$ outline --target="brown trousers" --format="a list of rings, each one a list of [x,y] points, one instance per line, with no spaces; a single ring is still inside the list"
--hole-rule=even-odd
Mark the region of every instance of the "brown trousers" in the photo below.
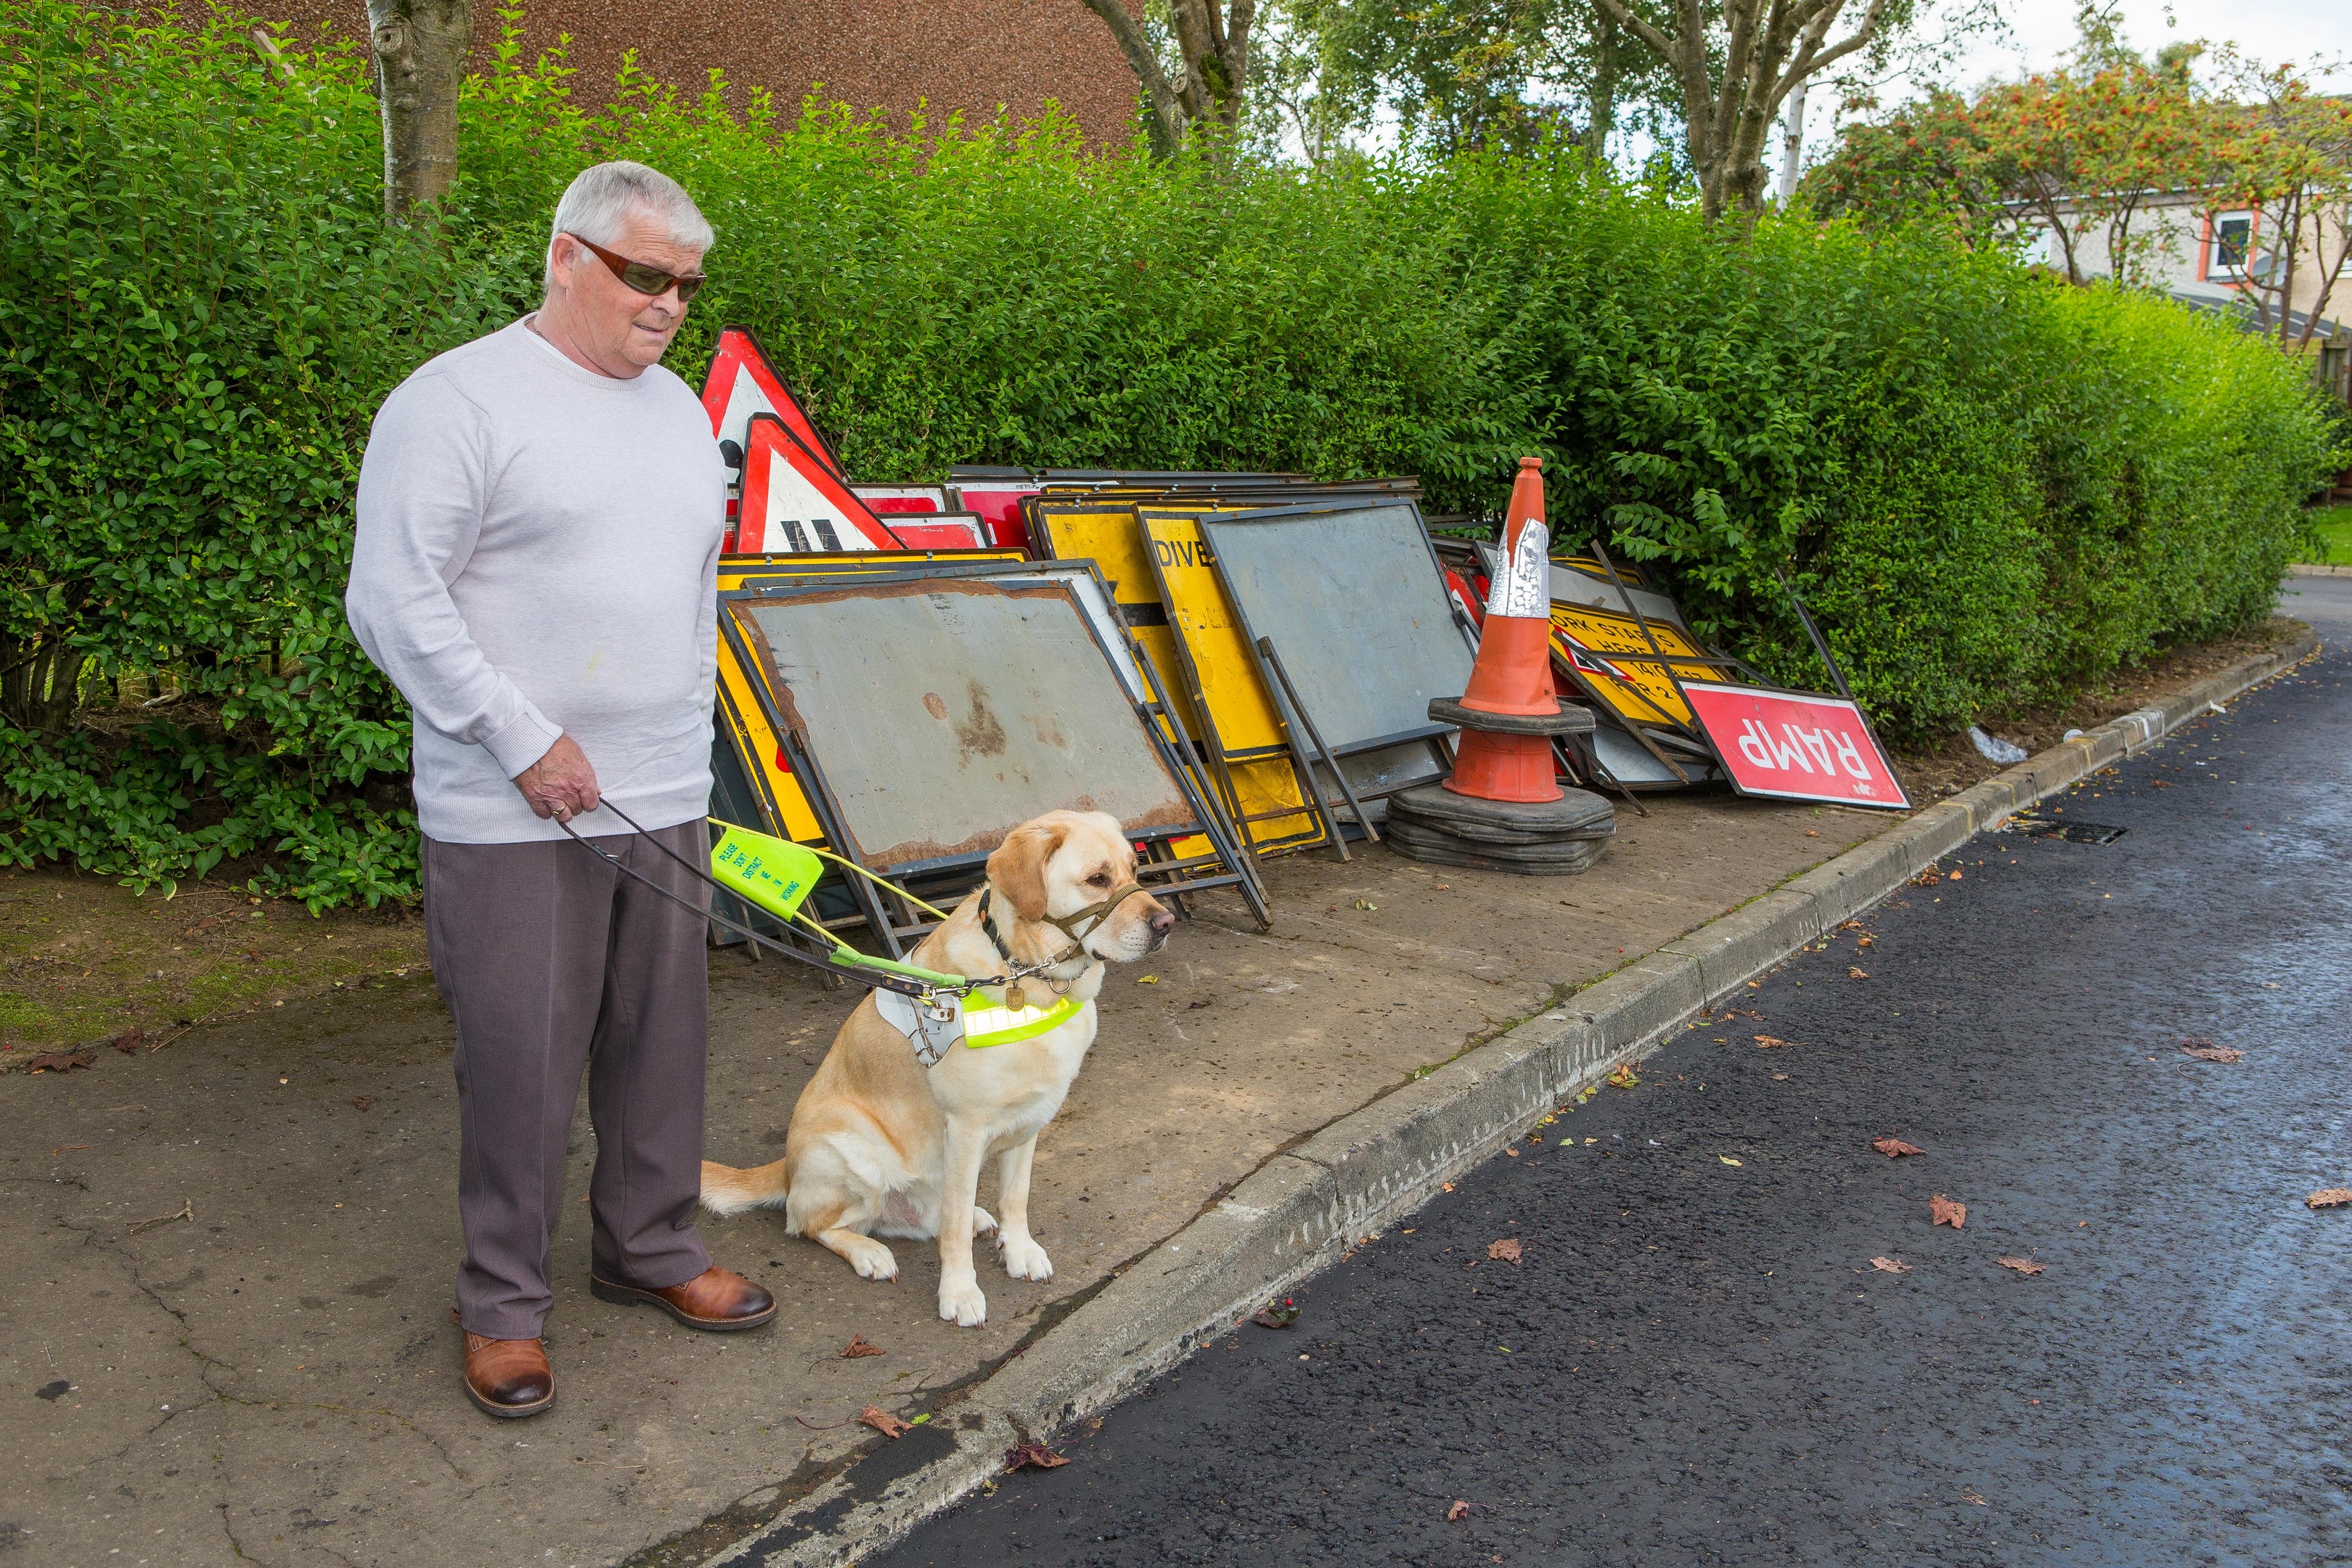
[[[597,1149],[590,1191],[594,1273],[612,1281],[660,1289],[693,1279],[711,1264],[693,1225],[702,1150],[708,1005],[705,922],[569,841],[466,846],[425,840],[422,856],[429,960],[457,1028],[456,1073],[461,1121],[460,1214],[467,1249],[456,1292],[463,1327],[491,1339],[534,1339],[551,1306],[550,1252],[562,1211],[566,1144],[584,1064]],[[708,908],[703,886],[642,837],[598,837],[597,846],[698,908]],[[696,865],[708,860],[708,831],[699,820],[648,835]]]

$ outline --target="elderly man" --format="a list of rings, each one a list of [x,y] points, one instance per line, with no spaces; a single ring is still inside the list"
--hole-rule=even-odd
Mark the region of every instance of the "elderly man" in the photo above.
[[[362,647],[411,702],[429,952],[456,1028],[461,1137],[458,1194],[466,1251],[455,1287],[467,1394],[492,1416],[529,1416],[551,1405],[555,1389],[541,1337],[571,1120],[584,1062],[593,1128],[592,1290],[605,1301],[653,1303],[696,1330],[751,1329],[775,1314],[767,1290],[712,1264],[694,1226],[703,1129],[708,984],[699,885],[673,859],[704,862],[717,634],[715,581],[727,476],[698,397],[658,362],[682,322],[714,235],[682,187],[648,166],[615,161],[582,173],[556,208],[540,310],[419,368],[381,406],[363,460],[347,614]],[[684,909],[566,837],[572,822],[625,866],[688,902]],[[637,837],[605,802],[648,831]]]

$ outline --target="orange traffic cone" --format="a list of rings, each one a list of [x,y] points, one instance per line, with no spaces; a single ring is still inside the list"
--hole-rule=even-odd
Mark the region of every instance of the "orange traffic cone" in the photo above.
[[[1578,729],[1589,714],[1567,714],[1557,699],[1550,669],[1549,567],[1539,458],[1523,458],[1515,481],[1504,534],[1505,554],[1491,584],[1483,633],[1467,690],[1445,717],[1463,726],[1454,773],[1444,786],[1456,794],[1486,800],[1533,803],[1559,801],[1552,752],[1552,735]]]
[[[1570,874],[1589,868],[1615,827],[1608,802],[1581,790],[1563,792],[1555,780],[1554,737],[1591,733],[1595,721],[1589,710],[1559,702],[1550,670],[1550,574],[1539,458],[1521,458],[1504,531],[1505,558],[1493,577],[1479,647],[1465,695],[1429,702],[1431,719],[1460,728],[1454,773],[1439,785],[1419,786],[1391,796],[1385,840],[1408,858],[1532,874]]]

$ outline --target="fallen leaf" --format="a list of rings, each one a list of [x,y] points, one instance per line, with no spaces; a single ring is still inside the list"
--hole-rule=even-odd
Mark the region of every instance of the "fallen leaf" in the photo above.
[[[1863,929],[1863,923],[1858,920],[1851,919],[1839,924],[1838,930],[1858,930]]]
[[[144,1039],[142,1027],[133,1026],[105,1042],[126,1055],[134,1054]]]
[[[884,1349],[865,1340],[861,1332],[854,1332],[852,1339],[839,1354],[842,1359],[853,1359],[883,1355],[887,1353]]]
[[[1032,1441],[1016,1445],[1004,1450],[1007,1474],[1029,1467],[1046,1468],[1056,1468],[1070,1463],[1068,1459],[1052,1451],[1041,1443]]]
[[[1610,1086],[1622,1089],[1627,1089],[1639,1085],[1640,1079],[1631,1064],[1622,1064],[1612,1072],[1606,1080]]]
[[[1889,1273],[1899,1274],[1910,1271],[1910,1266],[1897,1259],[1881,1256],[1872,1258],[1870,1261],[1874,1268]]]
[[[1868,973],[1858,966],[1849,966],[1849,979],[1863,980],[1869,978]]]
[[[1286,1298],[1279,1303],[1270,1305],[1255,1313],[1251,1321],[1259,1326],[1270,1329],[1286,1329],[1296,1322],[1301,1311],[1292,1298]]]
[[[2315,1209],[2331,1208],[2352,1205],[2352,1188],[2329,1188],[2313,1192],[2305,1201],[2308,1207]]]
[[[1965,1205],[1949,1199],[1941,1194],[1935,1194],[1930,1197],[1931,1226],[1948,1225],[1956,1229],[1964,1227],[1967,1212]]]
[[[2028,1276],[2037,1275],[2043,1271],[2045,1265],[2029,1258],[2004,1256],[1996,1259],[1999,1265]]]
[[[1741,1161],[1734,1157],[1724,1155],[1717,1155],[1719,1162],[1725,1165],[1734,1167],[1741,1167]]]
[[[1989,1506],[1988,1500],[1972,1487],[1963,1487],[1963,1500],[1979,1506]]]
[[[25,1069],[29,1075],[47,1071],[66,1071],[90,1067],[95,1058],[93,1051],[47,1052],[34,1056],[26,1063]]]
[[[1136,984],[1159,984],[1159,976],[1148,974],[1138,977]]]
[[[2201,1060],[2219,1063],[2234,1063],[2242,1059],[2244,1053],[2241,1048],[2217,1047],[2205,1042],[2204,1044],[2184,1044],[2181,1048],[2184,1054]]]
[[[1360,898],[1353,900],[1353,907],[1359,910],[1372,911],[1377,911],[1379,906]]]
[[[869,1405],[862,1410],[856,1419],[894,1440],[910,1429],[910,1423],[882,1410],[878,1406]]]
[[[1874,939],[1872,935],[1865,933],[1856,939],[1856,949],[1867,949],[1874,945]]]
[[[1470,1509],[1470,1504],[1465,1500],[1455,1500],[1448,1507],[1445,1517],[1450,1521],[1458,1521],[1466,1517]]]
[[[1517,1266],[1522,1259],[1522,1244],[1517,1238],[1504,1238],[1490,1242],[1486,1254],[1489,1259],[1511,1262]]]
[[[1786,1073],[1775,1073],[1771,1075],[1772,1081],[1785,1081],[1789,1079],[1790,1075]]]
[[[352,1103],[355,1109],[361,1111],[365,1111],[370,1109],[372,1102],[371,1097],[363,1096],[356,1096],[352,1099]]]
[[[1955,881],[1962,879],[1963,874],[1961,870],[1956,868],[1948,874],[1947,880]]]
[[[1817,837],[1821,836],[1818,831],[1810,829],[1805,831],[1805,836]]]
[[[1779,1037],[1759,1034],[1753,1037],[1759,1048],[1775,1048],[1786,1047],[1788,1042]]]
[[[1891,1136],[1874,1139],[1872,1145],[1873,1149],[1890,1158],[1898,1158],[1910,1155],[1921,1155],[1925,1150]]]

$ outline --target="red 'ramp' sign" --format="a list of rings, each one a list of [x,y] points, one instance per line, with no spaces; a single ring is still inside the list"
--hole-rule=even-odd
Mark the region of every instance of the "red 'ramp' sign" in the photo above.
[[[1680,686],[1699,724],[1725,764],[1738,791],[1749,795],[1820,801],[1854,806],[1908,809],[1908,802],[1882,749],[1853,702],[1835,698],[1684,679]]]

